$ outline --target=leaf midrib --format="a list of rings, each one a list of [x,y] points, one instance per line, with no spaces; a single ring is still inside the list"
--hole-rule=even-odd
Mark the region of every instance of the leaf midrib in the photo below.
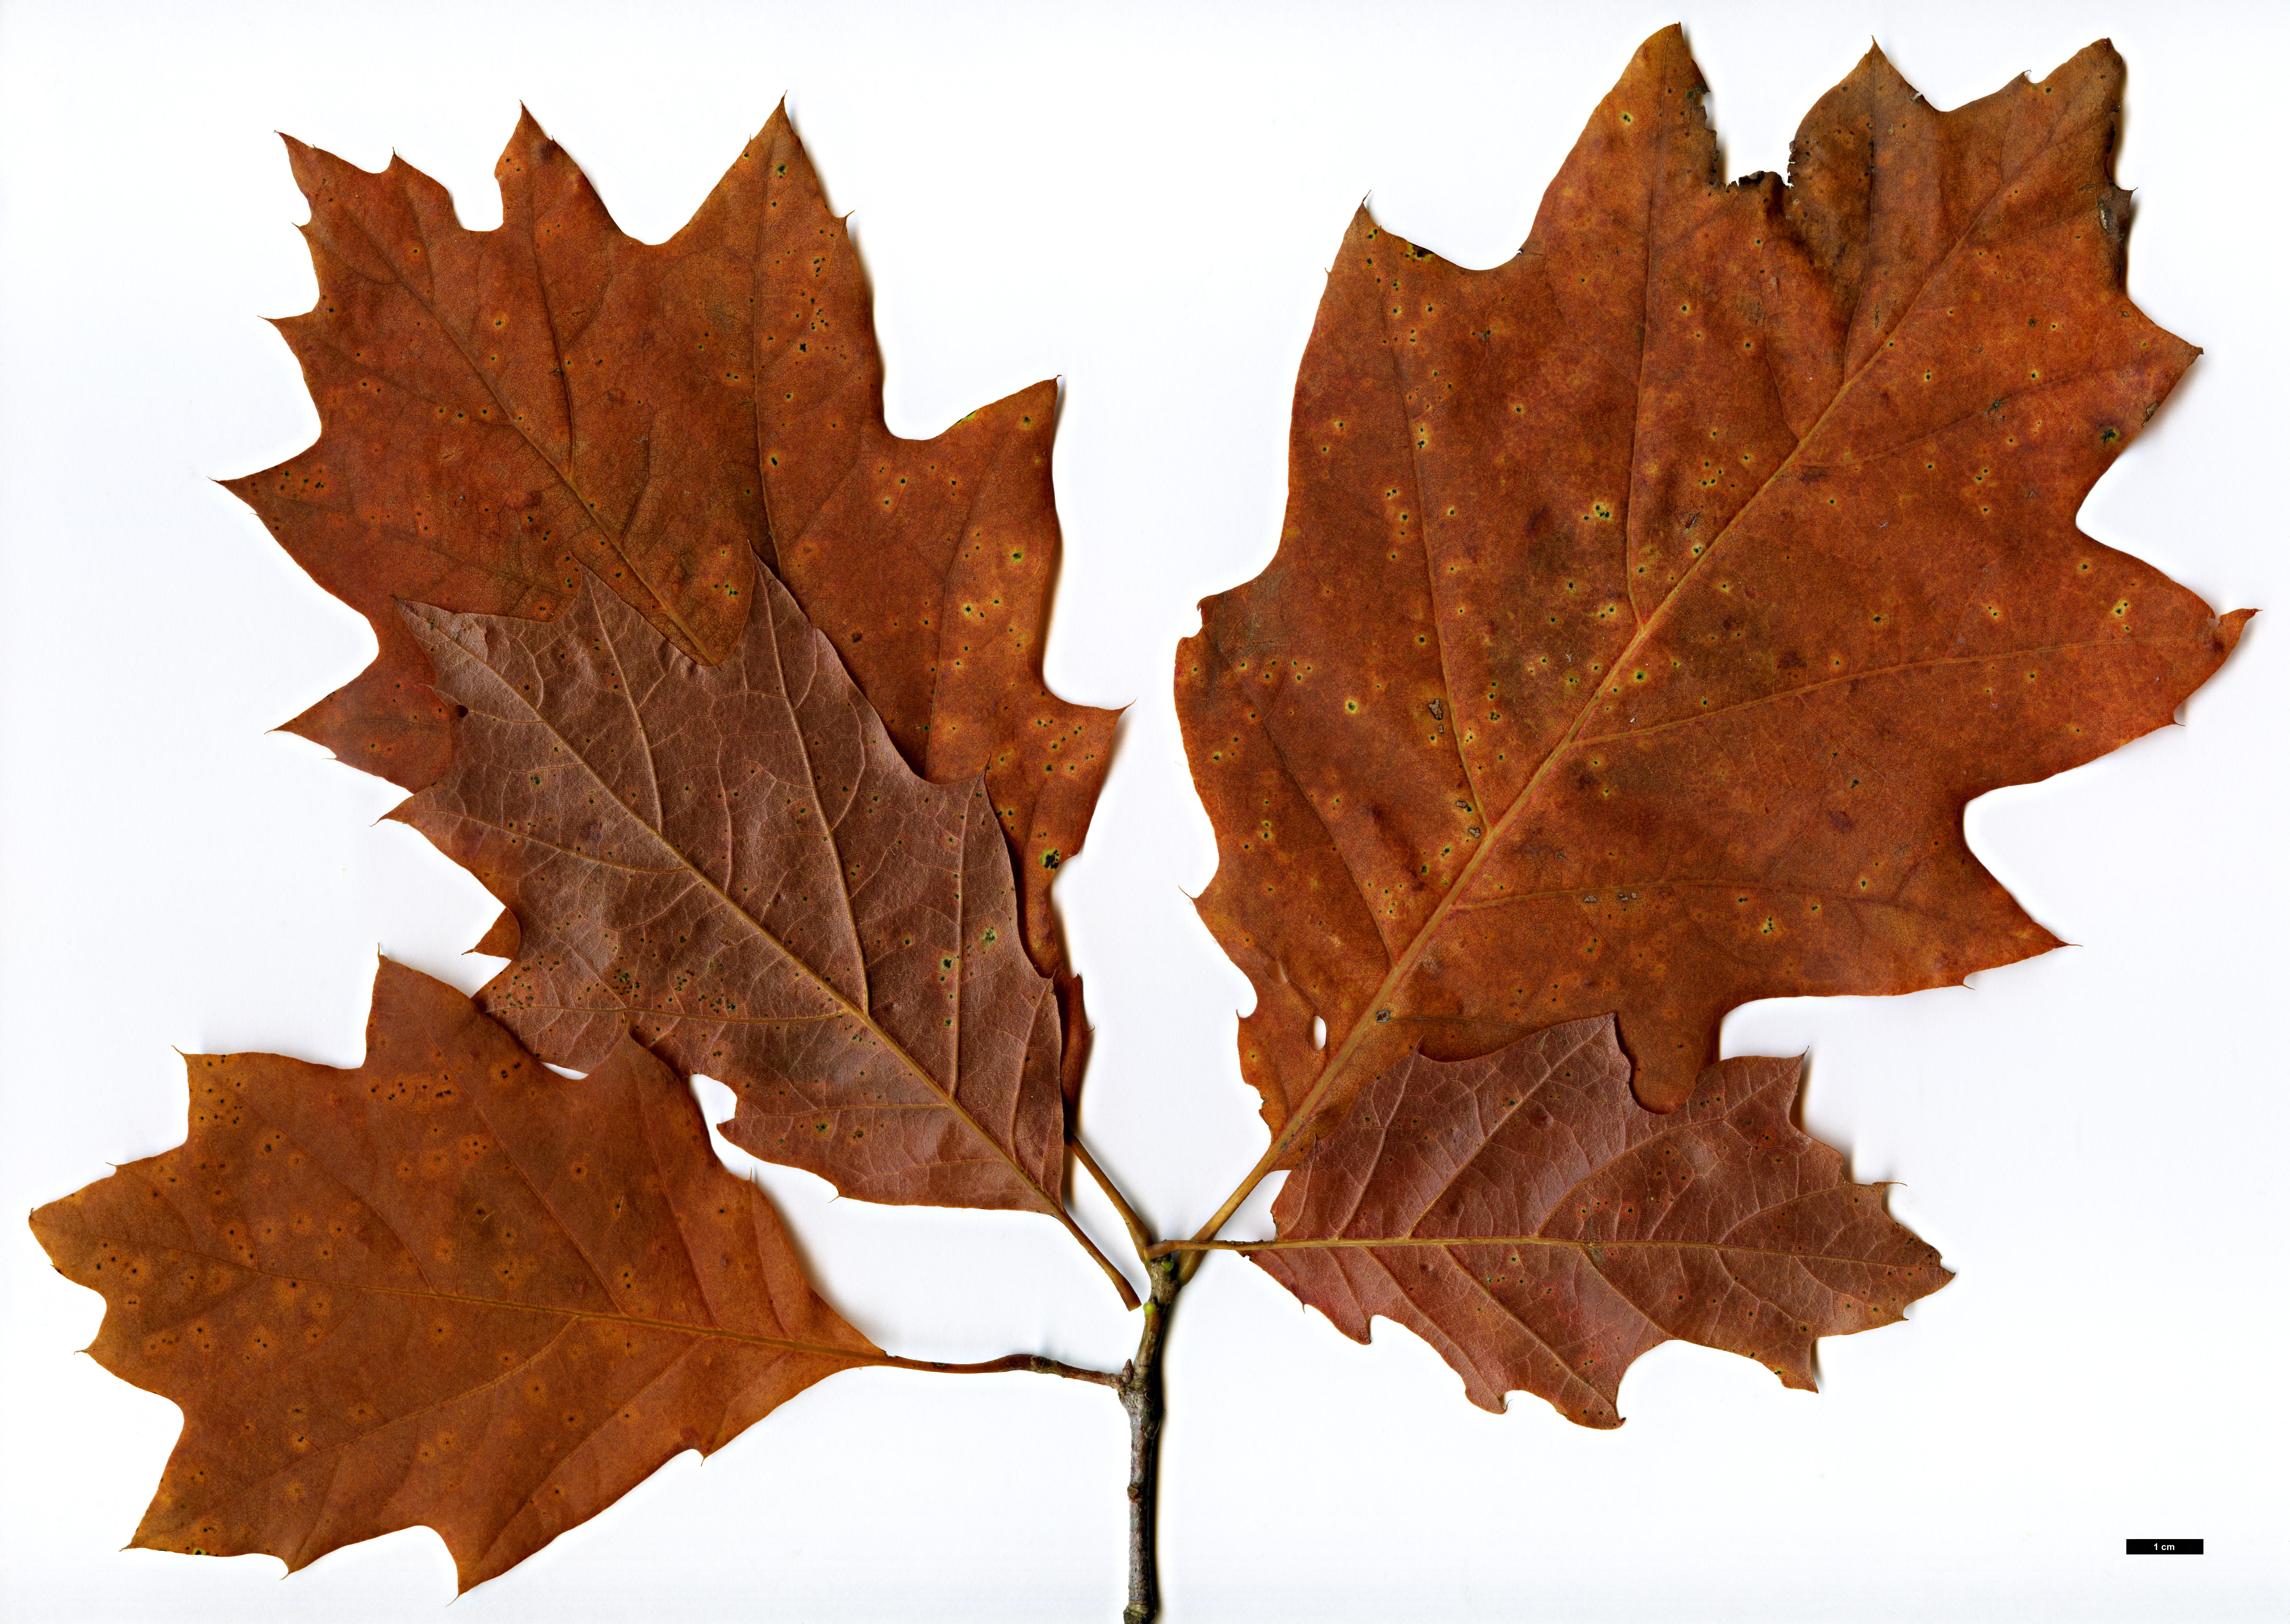
[[[601,1322],[745,1343],[794,1352],[819,1354],[863,1363],[934,1368],[924,1362],[903,1360],[876,1349],[874,1353],[669,1319],[457,1293],[426,1286],[420,1288],[394,1287],[324,1276],[285,1274],[204,1250],[134,1238],[93,1236],[100,1244],[167,1252],[257,1276],[300,1285],[323,1284],[337,1289],[405,1299]]]
[[[1471,1246],[1539,1246],[1591,1253],[1619,1250],[1680,1250],[1765,1257],[1863,1267],[1899,1268],[1904,1265],[1863,1257],[1798,1252],[1716,1241],[1641,1239],[1600,1240],[1523,1235],[1519,1236],[1348,1237],[1186,1243],[1181,1250],[1217,1250],[1245,1252],[1323,1250],[1375,1250],[1389,1248],[1453,1248]]]

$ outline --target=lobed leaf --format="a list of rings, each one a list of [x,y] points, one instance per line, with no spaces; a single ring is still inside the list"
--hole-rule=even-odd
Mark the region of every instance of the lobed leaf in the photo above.
[[[1441,1063],[1414,1053],[1372,1081],[1291,1176],[1274,1205],[1278,1239],[1251,1255],[1293,1293],[1359,1342],[1378,1314],[1418,1332],[1459,1372],[1473,1404],[1501,1412],[1507,1390],[1532,1391],[1581,1425],[1613,1428],[1619,1380],[1637,1356],[1673,1337],[1757,1358],[1792,1388],[1814,1388],[1813,1341],[1891,1323],[1950,1277],[1934,1250],[1886,1214],[1883,1188],[1850,1182],[1840,1153],[1806,1136],[1790,1123],[1801,1062],[1761,1057],[1724,1060],[1704,1070],[1688,1100],[1666,1117],[1638,1107],[1611,1017],[1567,1022],[1517,1040],[1484,1059]]]
[[[2224,659],[2241,629],[2150,567],[2077,531],[2083,495],[2133,441],[2197,351],[2137,311],[2123,288],[2127,200],[2109,174],[2123,71],[2107,45],[1951,114],[1926,105],[1874,50],[1806,119],[1790,174],[1721,184],[1698,70],[1675,28],[1652,37],[1589,120],[1517,258],[1485,273],[1461,269],[1357,217],[1342,244],[1300,374],[1292,427],[1289,507],[1277,556],[1254,581],[1211,599],[1176,664],[1179,714],[1221,855],[1200,913],[1258,991],[1240,1048],[1275,1139],[1259,1172],[1293,1164],[1365,1085],[1417,1048],[1445,1060],[1490,1052],[1534,1029],[1614,1012],[1640,1101],[1665,1112],[1692,1099],[1726,1010],[1762,996],[1902,992],[1947,984],[2057,945],[1972,855],[1960,826],[1969,799],[2084,763],[2158,725]]]
[[[90,1352],[113,1373],[180,1404],[185,1426],[133,1545],[218,1555],[268,1552],[297,1570],[338,1547],[418,1524],[435,1527],[451,1549],[463,1590],[495,1575],[601,1510],[684,1449],[711,1452],[815,1381],[853,1365],[892,1363],[817,1296],[765,1194],[720,1167],[689,1089],[626,1037],[582,1080],[556,1077],[453,989],[385,960],[379,968],[364,1066],[342,1071],[272,1055],[188,1056],[191,1110],[188,1140],[34,1212],[31,1228],[60,1272],[105,1296],[104,1324]]]
[[[728,659],[711,668],[684,656],[612,597],[589,594],[550,624],[409,608],[406,618],[436,668],[438,690],[465,709],[446,775],[396,812],[501,898],[523,926],[517,957],[480,995],[480,1003],[544,1059],[579,1069],[596,1065],[629,1030],[681,1070],[721,1077],[740,1097],[726,1136],[763,1158],[808,1169],[864,1200],[1041,1211],[1070,1226],[1059,1200],[1063,1156],[1057,1001],[1021,946],[1009,860],[981,781],[933,786],[909,770],[827,643],[767,574],[761,609]]]

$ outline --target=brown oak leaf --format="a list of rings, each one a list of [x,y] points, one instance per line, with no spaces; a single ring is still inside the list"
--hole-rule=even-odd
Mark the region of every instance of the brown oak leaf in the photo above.
[[[1177,662],[1178,701],[1195,778],[1217,831],[1220,866],[1199,911],[1259,994],[1240,1046],[1274,1139],[1259,1172],[1290,1164],[1364,1085],[1417,1048],[1446,1060],[1490,1052],[1528,1031],[1613,1011],[1643,1103],[1670,1111],[1692,1097],[1727,1009],[1759,997],[1936,988],[2057,945],[1972,855],[1960,826],[1969,799],[2080,764],[2158,725],[2222,662],[2241,629],[2150,567],[2078,532],[2075,512],[2197,353],[2138,312],[2123,287],[2126,196],[2110,178],[2122,65],[2107,45],[1952,113],[1926,104],[1875,51],[1806,118],[1790,172],[1722,184],[1699,72],[1675,28],[1652,37],[1590,118],[1517,258],[1484,273],[1460,269],[1357,217],[1332,272],[1294,395],[1287,515],[1277,556],[1256,580],[1210,600]]]
[[[719,1165],[691,1091],[635,1043],[622,1038],[584,1080],[555,1076],[453,989],[385,960],[377,978],[364,1066],[343,1071],[268,1054],[188,1057],[191,1105],[188,1141],[36,1211],[31,1227],[60,1271],[105,1296],[108,1311],[91,1352],[113,1373],[178,1403],[185,1428],[132,1544],[216,1555],[268,1552],[297,1570],[338,1547],[420,1524],[445,1539],[463,1590],[500,1572],[615,1500],[678,1452],[715,1450],[815,1381],[856,1364],[894,1364],[817,1296],[765,1194]]]
[[[1887,1324],[1950,1277],[1933,1249],[1886,1215],[1883,1188],[1850,1182],[1839,1154],[1791,1124],[1801,1062],[1767,1058],[1729,1059],[1706,1069],[1677,1111],[1660,1116],[1637,1106],[1611,1017],[1548,1028],[1478,1060],[1439,1063],[1414,1053],[1374,1079],[1290,1177],[1274,1205],[1278,1240],[1250,1249],[1255,1260],[1355,1340],[1368,1340],[1371,1316],[1381,1315],[1421,1334],[1461,1375],[1472,1403],[1499,1412],[1509,1389],[1534,1392],[1579,1424],[1610,1428],[1621,1376],[1638,1356],[1673,1337],[1748,1356],[1767,1365],[1790,1387],[1812,1389],[1814,1340]]]
[[[581,591],[582,564],[685,653],[711,663],[735,648],[755,598],[758,550],[837,647],[909,763],[937,782],[984,775],[1021,872],[1025,941],[1038,968],[1062,975],[1063,954],[1048,900],[1056,869],[1080,848],[1107,766],[1115,712],[1069,704],[1048,692],[1041,655],[1061,544],[1049,468],[1057,390],[1046,381],[985,408],[930,441],[901,440],[885,428],[869,292],[861,268],[782,109],[743,150],[693,219],[666,244],[648,245],[621,234],[576,164],[525,114],[497,166],[505,212],[496,230],[463,228],[443,187],[397,159],[378,175],[289,140],[321,296],[310,312],[277,324],[302,365],[324,425],[318,443],[280,466],[228,483],[306,570],[372,623],[381,653],[358,678],[287,725],[359,766],[419,790],[444,771],[451,720],[394,601],[548,620]],[[1066,975],[1063,995],[1077,1018],[1078,984]],[[1068,1086],[1078,1085],[1078,1019]]]
[[[436,668],[437,690],[464,709],[445,776],[395,812],[479,877],[521,922],[518,956],[480,993],[480,1004],[546,1060],[579,1069],[596,1066],[629,1031],[680,1070],[720,1077],[739,1095],[727,1137],[763,1158],[803,1168],[868,1201],[1027,1210],[1051,1215],[1093,1252],[1060,1201],[1064,1148],[1056,996],[1023,950],[1008,855],[981,780],[935,786],[909,769],[829,646],[768,572],[741,643],[713,667],[681,653],[611,595],[585,594],[548,623],[408,607],[405,617]]]

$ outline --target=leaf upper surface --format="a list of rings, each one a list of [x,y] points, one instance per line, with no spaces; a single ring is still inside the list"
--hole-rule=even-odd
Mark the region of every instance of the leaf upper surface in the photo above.
[[[294,1570],[341,1546],[419,1524],[436,1528],[452,1553],[462,1589],[496,1575],[605,1507],[684,1449],[710,1452],[810,1385],[843,1368],[890,1362],[816,1295],[765,1194],[719,1165],[691,1092],[634,1042],[620,1041],[585,1080],[556,1077],[454,990],[385,960],[379,970],[364,1066],[342,1071],[272,1055],[188,1056],[191,1113],[188,1141],[37,1211],[31,1227],[61,1273],[104,1295],[108,1311],[92,1352],[108,1370],[182,1406],[185,1428],[133,1543],[151,1549],[280,1556]]]
[[[1570,1022],[1523,1038],[1481,1060],[1440,1063],[1414,1054],[1373,1080],[1290,1178],[1273,1207],[1279,1239],[1253,1259],[1356,1340],[1368,1340],[1370,1316],[1380,1314],[1420,1333],[1461,1373],[1472,1403],[1500,1411],[1508,1389],[1533,1391],[1581,1425],[1613,1428],[1620,1379],[1635,1358],[1669,1339],[1684,1339],[1758,1359],[1790,1387],[1812,1389],[1814,1340],[1899,1321],[1907,1304],[1949,1281],[1934,1250],[1886,1214],[1883,1188],[1851,1183],[1838,1153],[1791,1124],[1801,1062],[1765,1057],[1728,1060],[1707,1069],[1677,1112],[1659,1116],[1637,1106],[1610,1017]]]
[[[1651,38],[1589,121],[1517,259],[1470,273],[1357,218],[1332,272],[1294,396],[1288,510],[1278,556],[1257,580],[1210,600],[1176,664],[1179,713],[1221,856],[1200,912],[1259,993],[1240,1046],[1275,1137],[1268,1164],[1290,1164],[1349,1096],[1418,1044],[1437,1057],[1485,1053],[1531,1029],[1614,1011],[1641,1101],[1665,1111],[1689,1098],[1727,1009],[1761,996],[1909,992],[2056,946],[1971,854],[1960,822],[1970,798],[2080,764],[2163,723],[2223,659],[2241,628],[2156,571],[2078,532],[2075,511],[2196,354],[2136,310],[2123,289],[2126,197],[2109,175],[2122,66],[2106,45],[1951,114],[1931,108],[1874,52],[1809,114],[1794,147],[1791,186],[1769,174],[1721,185],[1698,71],[1676,28]]]
[[[613,597],[587,594],[550,624],[408,608],[443,692],[466,708],[446,775],[397,812],[509,906],[522,927],[518,956],[479,996],[482,1004],[544,1059],[578,1069],[595,1065],[629,1030],[682,1070],[721,1077],[740,1097],[727,1137],[764,1158],[804,1168],[869,1201],[1034,1210],[1059,1218],[1063,1148],[1057,999],[1023,950],[1007,852],[981,781],[934,786],[909,769],[827,643],[769,574],[758,578],[762,604],[736,651],[712,668],[682,655]]]

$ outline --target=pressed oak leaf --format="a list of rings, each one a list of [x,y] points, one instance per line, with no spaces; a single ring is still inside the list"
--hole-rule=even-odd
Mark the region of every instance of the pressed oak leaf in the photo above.
[[[1613,1427],[1620,1378],[1637,1357],[1673,1337],[1758,1358],[1790,1387],[1812,1389],[1814,1340],[1886,1324],[1950,1278],[1932,1249],[1886,1213],[1883,1187],[1851,1183],[1839,1153],[1806,1137],[1790,1121],[1801,1062],[1771,1058],[1729,1059],[1705,1069],[1677,1111],[1660,1116],[1637,1106],[1610,1017],[1547,1028],[1479,1060],[1440,1062],[1413,1053],[1368,1084],[1289,1178],[1273,1208],[1278,1239],[1252,1251],[1256,1261],[1353,1339],[1365,1341],[1377,1314],[1420,1333],[1461,1375],[1472,1403],[1499,1412],[1513,1388],[1534,1393],[1583,1426]]]
[[[749,143],[689,224],[657,247],[622,235],[576,164],[524,115],[498,165],[504,221],[491,232],[463,228],[443,187],[399,160],[377,175],[290,140],[321,295],[311,312],[278,324],[302,365],[324,425],[319,442],[283,465],[230,483],[299,563],[372,622],[382,652],[359,678],[288,725],[351,763],[419,790],[444,771],[451,721],[394,600],[547,620],[580,594],[584,566],[685,653],[712,663],[735,649],[755,598],[757,550],[833,639],[910,764],[939,782],[986,774],[997,817],[1020,861],[1029,951],[1045,973],[1063,966],[1047,894],[1057,867],[1079,848],[1106,766],[1114,713],[1067,704],[1048,692],[1040,660],[1061,541],[1049,474],[1056,387],[1045,382],[980,411],[932,441],[901,441],[885,428],[869,301],[861,268],[782,111]]]
[[[1972,855],[1960,826],[1969,799],[2078,765],[2165,723],[2230,651],[2241,628],[2144,564],[2078,532],[2075,511],[2197,353],[2137,311],[2123,289],[2126,199],[2109,174],[2123,69],[2107,45],[1953,113],[1932,108],[1874,51],[1809,114],[1792,148],[1792,173],[1720,183],[1700,74],[1675,28],[1651,38],[1590,119],[1517,258],[1484,273],[1458,268],[1357,217],[1333,267],[1294,396],[1288,510],[1277,556],[1257,580],[1203,604],[1204,629],[1180,650],[1177,692],[1192,769],[1218,834],[1220,867],[1199,909],[1259,994],[1240,1047],[1275,1136],[1261,1169],[1292,1164],[1333,1110],[1415,1047],[1443,1059],[1485,1053],[1532,1029],[1613,1011],[1642,1102],[1669,1111],[1690,1098],[1727,1008],[1769,996],[1896,993],[1950,983],[2057,945]]]
[[[712,1452],[815,1381],[853,1365],[893,1364],[818,1298],[765,1194],[719,1165],[691,1091],[633,1041],[621,1040],[584,1080],[555,1076],[454,989],[385,961],[377,978],[364,1065],[342,1071],[273,1055],[189,1056],[190,1132],[182,1148],[134,1164],[32,1214],[32,1228],[61,1273],[104,1295],[108,1311],[92,1352],[108,1370],[180,1405],[185,1427],[133,1545],[220,1555],[268,1552],[298,1570],[333,1548],[417,1524],[436,1528],[451,1550],[463,1589],[500,1573],[611,1503],[682,1450]]]
[[[762,1158],[804,1168],[869,1201],[1027,1210],[1048,1214],[1081,1238],[1059,1198],[1064,1159],[1057,998],[1021,942],[1008,853],[981,780],[935,786],[912,772],[821,636],[768,572],[758,578],[758,609],[730,657],[708,667],[676,649],[611,595],[585,594],[548,623],[407,607],[406,619],[436,668],[436,690],[463,710],[445,776],[394,812],[479,877],[519,921],[517,956],[480,994],[480,1004],[544,1060],[581,1070],[597,1064],[629,1032],[682,1071],[720,1077],[739,1095],[726,1136]]]

